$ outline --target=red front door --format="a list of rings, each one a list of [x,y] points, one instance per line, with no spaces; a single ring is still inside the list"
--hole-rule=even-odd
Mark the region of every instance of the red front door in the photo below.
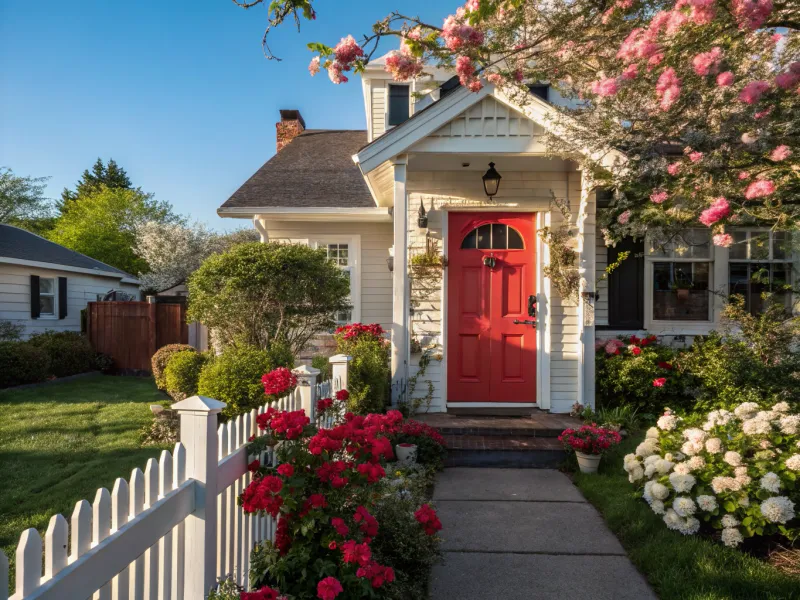
[[[532,403],[536,401],[536,329],[530,324],[518,322],[536,320],[530,313],[531,301],[535,302],[535,215],[528,213],[450,213],[448,227],[448,266],[447,339],[448,347],[447,402],[509,402]]]

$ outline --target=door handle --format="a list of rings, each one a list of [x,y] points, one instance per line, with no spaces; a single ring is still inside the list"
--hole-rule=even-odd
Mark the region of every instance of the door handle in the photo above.
[[[536,305],[537,299],[535,294],[529,296],[528,301],[528,315],[535,318],[536,316]]]
[[[524,320],[514,319],[513,322],[515,324],[519,324],[532,325],[535,329],[536,325],[536,321],[534,320]]]

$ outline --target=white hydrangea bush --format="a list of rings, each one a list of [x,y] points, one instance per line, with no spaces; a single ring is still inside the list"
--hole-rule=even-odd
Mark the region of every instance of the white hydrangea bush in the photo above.
[[[800,414],[793,413],[788,403],[782,401],[767,408],[753,402],[746,402],[729,411],[724,409],[682,418],[668,410],[659,419],[633,453],[624,457],[624,468],[631,482],[641,488],[643,498],[655,513],[662,517],[667,527],[687,535],[697,534],[702,527],[721,530],[721,542],[734,548],[747,538],[779,533],[794,541],[800,537]]]

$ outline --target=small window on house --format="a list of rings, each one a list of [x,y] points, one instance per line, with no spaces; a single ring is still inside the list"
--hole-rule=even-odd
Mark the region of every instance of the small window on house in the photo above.
[[[548,97],[549,85],[535,84],[529,84],[528,88],[531,94],[545,101],[548,101]]]
[[[394,85],[390,84],[388,87],[388,126],[394,126],[399,125],[408,120],[410,113],[410,89],[408,85]]]
[[[648,261],[652,276],[652,319],[658,321],[711,321],[711,249],[709,232],[705,230],[687,230],[662,243],[651,243],[648,252]]]
[[[764,307],[763,293],[772,292],[775,298],[783,302],[788,310],[791,310],[792,258],[791,241],[788,232],[776,232],[765,230],[734,230],[732,234],[734,241],[729,250],[729,293],[744,296],[746,308],[752,315],[762,311]]]
[[[56,282],[55,278],[46,278],[42,277],[39,281],[39,292],[40,316],[56,316]]]
[[[326,245],[328,258],[343,270],[351,284],[351,291],[350,302],[352,305],[353,291],[353,275],[352,273],[353,267],[350,260],[349,245],[345,243],[330,243]],[[333,319],[339,324],[346,324],[352,321],[352,310],[338,312]]]
[[[485,224],[474,229],[467,234],[462,241],[461,249],[486,249],[509,250],[524,249],[524,243],[521,234],[513,228],[504,224]]]

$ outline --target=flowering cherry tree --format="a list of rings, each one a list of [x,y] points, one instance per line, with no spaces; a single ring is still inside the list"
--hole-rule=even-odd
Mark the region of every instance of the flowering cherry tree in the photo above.
[[[547,82],[567,100],[569,107],[561,109],[559,135],[549,140],[553,153],[575,158],[596,171],[597,179],[618,190],[605,218],[607,242],[647,230],[668,232],[699,224],[710,229],[715,245],[730,246],[729,226],[763,224],[790,231],[800,222],[798,159],[800,68],[800,8],[789,0],[468,0],[438,24],[396,12],[375,23],[372,33],[359,40],[349,35],[333,46],[317,43],[308,44],[315,55],[309,68],[312,75],[324,69],[334,83],[344,83],[373,59],[381,39],[390,36],[400,38],[400,47],[385,58],[385,67],[398,81],[421,77],[427,64],[452,69],[464,86],[476,92],[489,83],[502,87],[521,104],[530,101],[526,84]],[[271,3],[267,32],[287,20],[316,19],[311,0],[279,0]],[[626,159],[609,170],[596,168],[611,149],[624,151]],[[245,7],[262,3],[233,1]]]

